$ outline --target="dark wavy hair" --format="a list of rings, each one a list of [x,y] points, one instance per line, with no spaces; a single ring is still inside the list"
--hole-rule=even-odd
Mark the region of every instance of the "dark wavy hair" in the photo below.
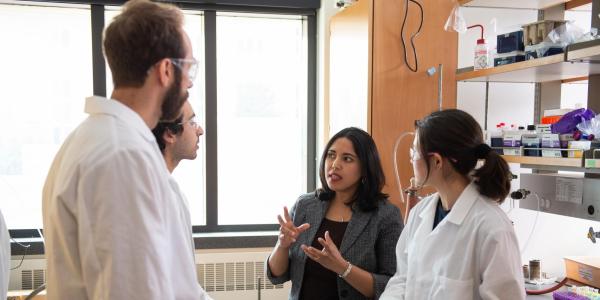
[[[340,138],[346,138],[351,141],[353,147],[361,166],[361,180],[351,202],[352,205],[357,205],[360,210],[365,211],[371,211],[377,208],[377,202],[387,199],[388,195],[382,192],[385,182],[385,177],[376,145],[371,136],[363,130],[355,127],[350,127],[342,130],[336,134],[330,139],[325,148],[321,157],[319,172],[320,180],[322,188],[317,189],[316,194],[319,199],[323,201],[328,201],[334,198],[336,192],[329,188],[326,181],[325,168],[325,163],[328,151],[336,140]]]
[[[417,131],[419,150],[422,157],[428,157],[427,153],[436,153],[447,158],[454,170],[467,178],[472,174],[479,191],[483,195],[500,203],[504,201],[510,190],[511,173],[508,164],[499,154],[488,149],[481,154],[481,147],[484,142],[481,128],[477,122],[470,114],[458,109],[448,109],[434,112],[422,119],[415,122],[415,126]],[[473,172],[479,158],[485,159],[484,165]],[[427,167],[427,179],[429,176],[430,167],[429,160],[425,159]]]
[[[159,121],[156,126],[152,131],[156,139],[159,148],[162,154],[166,146],[165,142],[163,138],[164,133],[168,130],[172,133],[177,135],[183,132],[184,128],[182,124],[183,118],[183,113],[178,118],[171,122],[169,121]]]

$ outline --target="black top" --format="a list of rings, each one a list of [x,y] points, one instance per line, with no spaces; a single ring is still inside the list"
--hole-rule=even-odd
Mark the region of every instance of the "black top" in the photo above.
[[[435,229],[438,224],[450,213],[450,210],[446,211],[443,208],[441,200],[441,198],[438,202],[435,213],[435,216],[433,225],[433,229]]]
[[[302,287],[300,294],[300,299],[315,300],[313,299],[332,300],[338,300],[337,275],[336,273],[325,268],[315,261],[307,257]],[[319,237],[324,238],[325,231],[329,231],[329,235],[339,250],[348,222],[337,222],[324,218],[318,230],[312,243],[312,247],[320,250],[324,247],[317,241]]]

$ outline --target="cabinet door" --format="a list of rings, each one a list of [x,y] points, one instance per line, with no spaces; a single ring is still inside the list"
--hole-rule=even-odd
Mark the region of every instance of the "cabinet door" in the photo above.
[[[439,77],[442,72],[442,107],[447,108],[456,108],[456,92],[455,71],[457,66],[458,44],[458,33],[444,31],[444,25],[453,7],[453,1],[425,0],[416,0],[423,6],[424,20],[421,32],[414,38],[418,63],[418,72],[411,72],[404,61],[404,51],[401,40],[401,28],[404,17],[406,2],[409,2],[407,18],[404,33],[408,62],[414,69],[415,63],[413,48],[410,43],[410,36],[417,31],[420,21],[420,14],[417,4],[403,0],[373,0],[373,72],[372,77],[373,87],[371,107],[371,132],[379,149],[386,177],[386,191],[393,203],[400,207],[404,216],[404,204],[400,202],[400,196],[394,172],[392,151],[395,141],[402,133],[414,130],[414,121],[434,111],[439,109],[438,93],[439,89]],[[401,181],[405,188],[413,172],[409,161],[408,150],[413,138],[406,138],[401,144],[397,155]],[[435,66],[436,72],[430,77],[426,71]],[[438,65],[443,64],[441,73]]]

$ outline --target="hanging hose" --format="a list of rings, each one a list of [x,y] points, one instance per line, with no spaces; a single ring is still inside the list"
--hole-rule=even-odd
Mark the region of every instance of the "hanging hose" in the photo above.
[[[406,136],[410,135],[414,135],[414,132],[404,132],[396,139],[393,150],[393,154],[394,171],[395,177],[399,192],[401,201],[403,203],[407,203],[404,198],[404,190],[403,190],[398,169],[397,154],[398,148],[400,144],[400,143]]]
[[[405,8],[403,21],[401,27],[400,38],[404,52],[404,60],[409,70],[413,72],[418,72],[418,60],[416,47],[414,43],[415,37],[421,32],[423,24],[424,18],[424,12],[423,7],[418,1],[414,0],[405,0]],[[415,66],[413,67],[409,64],[408,60],[407,49],[406,44],[404,40],[404,29],[406,24],[406,20],[408,16],[408,11],[409,1],[415,4],[419,7],[420,11],[420,23],[418,28],[416,32],[410,36],[410,41],[413,52],[415,62]]]

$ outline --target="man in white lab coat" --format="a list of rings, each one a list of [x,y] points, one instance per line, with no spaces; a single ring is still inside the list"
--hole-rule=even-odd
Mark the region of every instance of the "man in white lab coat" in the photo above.
[[[194,160],[197,156],[199,137],[204,133],[190,103],[186,101],[183,106],[182,113],[175,121],[160,121],[152,131],[157,141],[158,146],[162,153],[168,169],[171,174],[182,159]],[[193,260],[195,256],[194,253],[195,248],[192,236],[192,227],[188,202],[185,196],[172,176],[169,176],[169,182],[179,201],[181,218],[178,220],[181,227],[181,231],[187,233],[191,249],[190,252]],[[207,300],[211,298],[202,290]]]
[[[112,73],[114,89],[110,99],[96,96],[86,99],[85,110],[89,115],[68,137],[54,159],[43,190],[43,215],[47,264],[47,299],[205,299],[197,280],[193,258],[190,254],[188,232],[182,232],[180,224],[181,213],[179,202],[169,183],[169,173],[150,129],[155,127],[161,116],[169,121],[177,118],[188,95],[187,89],[191,87],[197,62],[192,56],[191,42],[182,27],[183,15],[177,7],[143,0],[132,0],[127,3],[122,11],[107,28],[104,35],[104,52]]]
[[[3,216],[0,211],[0,274],[0,299],[6,299],[7,297],[10,273],[10,265],[11,251],[10,236]]]

